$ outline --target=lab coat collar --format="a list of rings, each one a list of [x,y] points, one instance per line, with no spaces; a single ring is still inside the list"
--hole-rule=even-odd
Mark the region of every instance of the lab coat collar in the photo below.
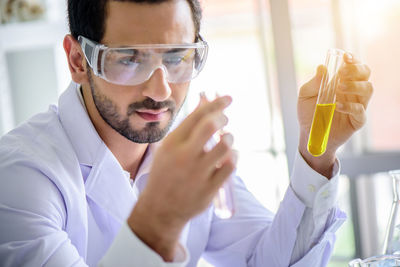
[[[156,142],[158,143],[153,143],[148,146],[144,156],[144,158],[141,164],[140,165],[137,173],[134,180],[134,186],[136,186],[140,192],[142,191],[147,181],[147,178],[151,168],[154,155],[156,149],[160,146],[161,142]]]
[[[95,129],[84,105],[80,100],[80,96],[79,85],[73,82],[70,85],[60,98],[59,105],[59,113],[62,124],[66,126],[65,130],[70,139],[78,158],[80,164],[92,167],[100,149],[105,145]],[[149,144],[149,145],[146,151],[144,160],[142,162],[137,173],[136,177],[139,178],[150,172],[152,155],[159,146],[161,142]]]
[[[72,81],[67,90],[59,97],[59,116],[65,131],[69,138],[78,158],[80,164],[89,166],[93,166],[98,151],[104,144],[93,125],[84,105],[81,102],[78,94],[80,93],[77,89],[79,85],[73,82]]]
[[[72,82],[68,89],[62,94],[59,100],[59,114],[60,120],[73,147],[80,164],[92,167],[85,183],[86,195],[98,205],[104,209],[116,219],[120,224],[128,217],[133,205],[137,199],[125,174],[120,164],[99,136],[92,123],[84,105],[80,100],[79,94],[78,85]]]
[[[131,186],[127,177],[118,161],[102,140],[95,129],[86,110],[86,108],[80,97],[80,92],[77,84],[71,82],[70,86],[61,96],[59,100],[59,114],[60,120],[70,140],[80,164],[92,167],[85,183],[86,195],[98,205],[104,209],[121,225],[125,219],[126,220],[138,198],[140,191],[142,191],[147,181],[155,151],[159,147],[162,142],[153,143],[148,146],[143,160],[136,175],[134,187]],[[188,234],[190,226],[189,221],[184,228],[180,238],[181,244],[186,244]],[[170,129],[175,129],[181,120],[176,120]]]

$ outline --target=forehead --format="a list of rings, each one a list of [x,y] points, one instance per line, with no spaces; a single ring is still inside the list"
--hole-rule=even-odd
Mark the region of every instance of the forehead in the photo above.
[[[195,30],[190,7],[187,0],[171,0],[156,4],[128,2],[108,1],[106,14],[105,31],[103,38],[101,42],[105,44],[132,45],[135,44],[168,44],[193,43],[195,35]]]

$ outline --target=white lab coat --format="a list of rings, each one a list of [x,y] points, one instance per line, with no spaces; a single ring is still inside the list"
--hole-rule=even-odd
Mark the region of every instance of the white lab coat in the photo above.
[[[129,230],[126,220],[145,185],[150,168],[153,151],[157,145],[150,145],[145,158],[132,185],[127,174],[111,152],[100,138],[91,122],[75,84],[71,84],[70,88],[59,98],[59,107],[51,106],[49,111],[35,116],[0,139],[0,266],[95,266],[101,261],[103,266],[195,266],[201,255],[218,266],[289,266],[295,257],[300,259],[294,266],[321,266],[326,264],[333,249],[334,233],[344,220],[344,214],[335,207],[337,184],[337,176],[329,183],[310,169],[301,157],[297,156],[292,184],[315,183],[315,192],[305,192],[299,185],[295,191],[289,187],[276,215],[267,210],[255,200],[238,177],[234,177],[236,204],[236,214],[231,220],[222,220],[215,217],[212,206],[188,223],[182,233],[180,243],[183,248],[173,263],[166,263]],[[322,189],[331,191],[331,196],[320,195]],[[300,225],[307,235],[297,233]],[[318,219],[312,216],[318,213]]]

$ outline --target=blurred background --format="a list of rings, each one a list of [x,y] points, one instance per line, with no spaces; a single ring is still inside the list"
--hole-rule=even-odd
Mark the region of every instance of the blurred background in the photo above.
[[[342,173],[340,180],[339,205],[350,217],[337,233],[337,242],[329,266],[345,266],[349,260],[357,257],[364,258],[381,253],[386,226],[389,216],[392,198],[391,179],[387,174],[388,170],[400,168],[400,104],[400,76],[396,65],[400,58],[400,1],[396,0],[202,0],[204,15],[201,33],[211,46],[208,61],[202,73],[193,83],[183,111],[188,114],[199,101],[199,91],[204,91],[211,99],[217,94],[230,94],[233,98],[233,103],[226,113],[231,120],[227,128],[235,135],[235,146],[240,152],[238,173],[262,204],[276,212],[288,184],[298,140],[298,129],[296,113],[297,92],[301,85],[313,77],[317,66],[324,63],[326,52],[329,48],[335,47],[349,51],[371,67],[371,78],[375,91],[369,107],[367,125],[340,150]],[[68,31],[66,20],[66,4],[64,0],[15,0],[14,6],[7,5],[8,0],[0,0],[0,90],[0,136],[38,112],[45,111],[50,103],[57,103],[57,99],[70,83],[70,76],[62,46],[62,39]],[[198,266],[210,266],[206,261],[201,261]]]

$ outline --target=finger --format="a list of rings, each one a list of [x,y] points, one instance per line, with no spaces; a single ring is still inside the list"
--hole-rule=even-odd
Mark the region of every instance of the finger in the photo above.
[[[320,86],[321,80],[323,76],[326,71],[326,67],[323,65],[319,65],[316,72],[315,76],[309,81],[301,87],[299,93],[299,97],[304,98],[310,97],[314,97],[318,95],[318,93]]]
[[[220,168],[216,168],[211,177],[210,178],[210,186],[214,188],[214,190],[218,190],[222,185],[230,176],[232,174],[236,167],[238,155],[235,151],[232,151],[230,157],[226,159],[223,163]]]
[[[204,152],[204,147],[206,144],[216,132],[222,129],[228,122],[228,117],[221,112],[223,111],[216,111],[203,117],[193,129],[188,141],[188,143],[191,148],[193,153],[195,154]]]
[[[202,106],[204,104],[209,103],[209,101],[204,91],[200,92],[200,98],[199,105],[197,106]]]
[[[371,82],[365,81],[340,81],[340,82],[337,88],[337,93],[345,94],[349,94],[366,97],[370,97],[372,95],[373,91],[373,87]]]
[[[345,53],[343,58],[345,63],[350,64],[359,64],[360,62],[352,53],[348,52]]]
[[[220,140],[209,152],[205,154],[203,161],[203,163],[205,167],[210,169],[211,170],[215,169],[215,167],[220,167],[226,156],[231,151],[233,143],[233,135],[229,133],[226,133],[221,136]]]
[[[354,129],[357,130],[359,129],[365,124],[366,120],[366,112],[364,107],[365,106],[360,103],[348,103],[350,102],[345,103],[337,102],[336,105],[336,111],[344,114],[348,114],[350,122]]]
[[[190,135],[193,129],[199,122],[202,118],[208,114],[212,113],[215,111],[220,111],[224,109],[229,106],[233,99],[229,96],[224,96],[215,99],[211,102],[205,103],[198,107],[178,126],[170,135],[170,139],[186,140]]]
[[[367,109],[369,102],[371,98],[370,96],[361,96],[350,94],[345,94],[337,93],[336,96],[336,102],[345,103],[359,103],[363,105],[365,110],[366,109]]]
[[[357,102],[363,104],[364,108],[366,109],[370,100],[372,96],[373,91],[373,87],[371,83],[367,81],[341,81],[338,87],[336,92],[337,94],[337,98],[338,102]]]
[[[364,64],[344,64],[339,70],[339,77],[341,80],[360,81],[366,81],[369,79],[370,75],[370,70],[368,66]]]

